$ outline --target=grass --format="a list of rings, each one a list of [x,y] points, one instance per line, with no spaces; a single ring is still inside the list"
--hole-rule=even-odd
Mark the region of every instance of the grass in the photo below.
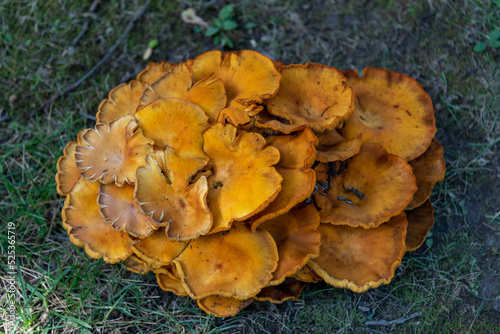
[[[150,61],[180,62],[217,47],[212,40],[180,21],[180,11],[191,5],[209,23],[228,2],[154,1],[109,61],[79,87],[44,109],[38,108],[47,98],[69,86],[96,64],[119,38],[142,1],[120,1],[102,2],[94,13],[87,13],[92,1],[6,1],[0,3],[0,88],[0,206],[2,221],[0,228],[1,280],[6,284],[8,238],[7,221],[16,224],[16,322],[8,333],[136,333],[300,333],[494,333],[500,331],[500,258],[499,188],[500,96],[499,49],[489,47],[483,52],[473,52],[474,45],[487,39],[490,31],[500,26],[500,8],[494,2],[473,0],[406,1],[286,1],[242,0],[234,7],[237,28],[227,33],[237,49],[251,48],[287,63],[318,62],[344,69],[370,66],[383,67],[402,72],[418,80],[434,101],[438,128],[437,137],[444,146],[448,171],[445,181],[437,186],[432,197],[436,210],[436,224],[432,231],[432,241],[417,251],[406,255],[391,284],[362,294],[332,288],[322,283],[308,286],[299,300],[276,305],[256,302],[233,318],[219,319],[207,316],[189,299],[160,291],[152,275],[138,275],[125,271],[122,266],[91,260],[82,250],[70,244],[61,223],[60,211],[64,202],[55,191],[55,165],[66,143],[75,138],[78,131],[94,124],[86,115],[95,115],[98,104],[113,87],[134,77],[148,63],[141,58],[150,40],[159,39]],[[400,324],[389,326],[368,326],[368,320],[396,320],[421,312],[419,316]],[[90,27],[76,45],[71,44],[86,23]],[[5,314],[7,293],[1,291],[0,313]],[[246,23],[253,23],[251,30],[244,28]]]

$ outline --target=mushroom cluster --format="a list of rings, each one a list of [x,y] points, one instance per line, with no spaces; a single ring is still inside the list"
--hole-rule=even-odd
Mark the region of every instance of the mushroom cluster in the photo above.
[[[365,68],[361,78],[356,70],[341,71],[321,64],[287,65],[270,59],[254,51],[245,50],[237,52],[211,51],[180,64],[151,63],[132,81],[114,88],[99,106],[95,128],[82,130],[75,141],[68,143],[57,165],[56,181],[59,194],[66,197],[62,213],[63,225],[72,243],[84,249],[90,257],[112,263],[123,262],[128,270],[143,274],[153,272],[161,289],[193,298],[204,311],[219,317],[234,315],[257,299],[277,303],[297,298],[308,283],[323,280],[334,286],[360,292],[389,283],[404,254],[420,247],[433,223],[433,209],[429,199],[434,184],[443,179],[445,170],[442,147],[434,137],[436,130],[433,106],[429,97],[415,80],[402,74],[383,69]]]

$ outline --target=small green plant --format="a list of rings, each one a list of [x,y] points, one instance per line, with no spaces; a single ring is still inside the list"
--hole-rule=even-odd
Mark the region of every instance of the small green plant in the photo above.
[[[234,48],[234,43],[226,33],[235,29],[239,26],[236,21],[234,21],[234,4],[228,4],[219,10],[218,17],[213,20],[213,26],[211,26],[205,30],[205,36],[210,37],[212,36],[215,44],[219,44],[224,47]]]
[[[482,42],[477,42],[474,46],[473,51],[477,53],[484,52],[487,48],[489,46],[493,48],[499,48],[500,46],[500,30],[496,29],[494,29],[489,32],[488,38],[489,36],[489,40],[486,43]]]

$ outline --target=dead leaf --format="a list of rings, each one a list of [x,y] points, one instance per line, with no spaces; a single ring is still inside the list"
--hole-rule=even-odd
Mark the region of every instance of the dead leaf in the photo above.
[[[202,17],[197,16],[195,11],[193,8],[189,8],[181,12],[181,19],[186,23],[200,26],[205,28],[209,27],[208,23],[201,18]]]

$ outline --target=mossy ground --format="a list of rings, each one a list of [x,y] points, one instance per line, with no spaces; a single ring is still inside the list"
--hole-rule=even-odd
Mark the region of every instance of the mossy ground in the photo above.
[[[445,181],[437,186],[432,197],[436,210],[436,224],[422,249],[406,255],[391,284],[362,294],[332,288],[322,283],[308,286],[299,300],[276,305],[256,302],[233,318],[219,319],[207,316],[189,299],[160,291],[152,275],[141,276],[125,271],[123,267],[89,259],[82,249],[71,245],[60,223],[63,201],[55,189],[55,165],[66,143],[75,139],[78,130],[92,126],[98,104],[114,86],[130,80],[150,61],[180,62],[217,47],[212,40],[181,21],[180,12],[191,5],[209,23],[227,1],[153,1],[113,56],[77,89],[41,109],[42,103],[80,78],[101,59],[118,39],[143,1],[102,1],[94,13],[87,12],[93,1],[23,1],[5,0],[0,5],[0,202],[2,222],[0,227],[1,281],[6,284],[8,222],[15,222],[18,271],[15,298],[17,320],[12,332],[39,333],[128,333],[132,332],[255,333],[500,333],[500,202],[499,197],[500,181],[500,92],[499,49],[489,46],[485,51],[476,53],[472,49],[477,42],[487,43],[489,32],[500,28],[500,3],[496,1],[462,0],[412,1],[297,1],[243,0],[236,3],[234,15],[239,27],[228,34],[237,49],[251,48],[287,63],[319,62],[342,69],[355,68],[361,70],[366,66],[383,67],[410,75],[419,81],[434,101],[438,128],[437,138],[443,143],[448,171]],[[385,326],[369,325],[367,321],[402,319],[419,313],[404,323]],[[141,59],[149,41],[155,39],[159,42],[148,62]],[[86,23],[90,27],[76,44],[71,44]],[[2,290],[0,311],[5,312],[7,294]],[[253,28],[245,28],[246,23],[254,23]]]

